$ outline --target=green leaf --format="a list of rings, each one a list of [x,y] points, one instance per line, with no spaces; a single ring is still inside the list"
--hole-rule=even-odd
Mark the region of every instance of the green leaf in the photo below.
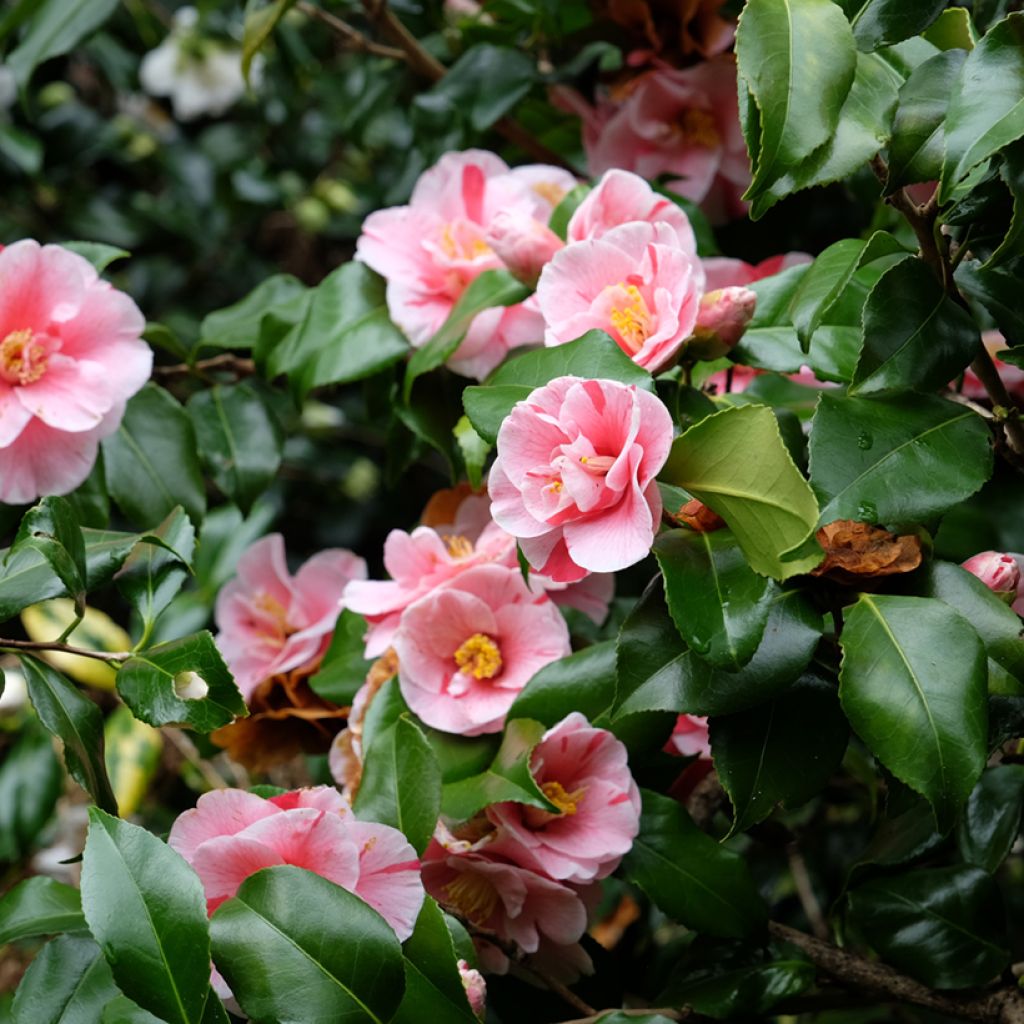
[[[742,937],[760,931],[765,924],[767,912],[744,860],[698,829],[681,805],[672,799],[647,790],[641,790],[643,806],[640,833],[623,862],[623,872],[628,879],[638,885],[667,916],[693,930],[719,937]]]
[[[576,210],[591,191],[591,186],[587,184],[578,184],[565,195],[554,209],[550,217],[548,227],[564,242],[567,238],[568,224]]]
[[[966,54],[963,50],[953,49],[936,55],[914,69],[901,88],[889,148],[888,172],[885,191],[889,195],[901,186],[937,179],[941,173],[945,144],[945,121],[950,95],[959,78]]]
[[[818,507],[809,484],[798,471],[781,438],[775,414],[765,406],[750,405],[726,409],[695,424],[676,440],[659,479],[686,490],[722,517],[732,531],[755,573],[782,579],[807,571],[821,560],[820,548],[806,553],[801,548],[812,536],[818,517]]]
[[[137,653],[122,665],[117,674],[117,691],[137,718],[153,726],[184,725],[198,732],[207,733],[247,713],[245,702],[209,632],[203,631]]]
[[[694,976],[673,977],[667,989],[658,996],[658,1004],[688,1007],[693,1013],[720,1019],[747,1017],[763,1018],[779,1002],[801,994],[814,984],[816,972],[812,964],[803,960],[780,960],[729,970],[706,970]]]
[[[105,1005],[98,1024],[161,1024],[160,1020],[123,995],[118,995]]]
[[[26,513],[5,561],[4,568],[9,570],[12,559],[16,567],[27,563],[18,556],[27,549],[33,549],[41,555],[61,582],[67,594],[74,599],[77,614],[84,614],[87,572],[84,539],[71,505],[62,497],[46,497]]]
[[[337,620],[330,645],[321,662],[318,670],[309,680],[310,687],[320,696],[340,706],[349,705],[365,681],[373,661],[364,658],[366,625],[364,618],[348,609],[344,609]]]
[[[779,802],[791,809],[807,801],[821,789],[839,766],[846,748],[849,730],[832,686],[812,676],[807,676],[770,703],[745,712],[711,719],[710,734],[714,764],[735,811],[731,833],[741,832],[767,817]]]
[[[943,602],[925,598],[862,594],[846,618],[841,637],[843,657],[840,679],[840,698],[850,724],[884,766],[931,802],[940,831],[948,831],[983,770],[987,755],[987,718],[985,657],[982,643],[969,623]]]
[[[242,43],[242,72],[245,79],[249,83],[253,59],[270,37],[281,19],[294,4],[296,0],[274,0],[266,5],[257,0],[251,0],[246,6]]]
[[[35,721],[30,721],[22,729],[0,765],[0,863],[16,863],[31,851],[40,833],[53,816],[59,796],[64,788],[65,778],[49,736]]]
[[[977,40],[971,18],[971,12],[965,7],[947,7],[939,16],[922,34],[923,38],[941,50],[946,51],[958,49],[965,51],[972,50]]]
[[[286,373],[294,390],[301,398],[314,388],[364,379],[390,366],[409,352],[408,341],[388,317],[384,280],[362,263],[350,262],[339,267],[325,278],[312,292],[303,317],[270,352],[267,359],[268,377]]]
[[[216,348],[250,350],[259,342],[265,321],[273,319],[279,322],[294,325],[302,319],[312,290],[292,275],[278,274],[267,278],[245,297],[229,307],[209,313],[201,322],[197,350],[210,347]]]
[[[302,1020],[343,1021],[347,1024],[386,1024],[401,1002],[404,989],[403,964],[400,946],[392,928],[359,897],[304,869],[286,865],[264,869],[244,880],[236,895],[217,910],[210,922],[215,962],[247,1015],[266,1024],[284,1024],[296,1021],[299,1010]]]
[[[587,379],[598,378],[614,380],[653,392],[654,386],[650,374],[631,360],[604,331],[593,330],[565,345],[531,350],[508,360],[491,375],[485,386],[469,386],[462,392],[465,411],[479,435],[494,444],[501,424],[516,402],[526,399],[533,390],[560,376],[576,376]]]
[[[107,776],[104,759],[103,717],[98,706],[83,694],[60,673],[43,661],[24,654],[20,659],[30,699],[43,725],[63,742],[65,763],[69,773],[90,795],[99,807],[117,813],[117,804]]]
[[[0,154],[12,163],[25,174],[31,176],[38,174],[42,167],[44,152],[43,143],[37,136],[10,124],[0,124]]]
[[[83,910],[92,934],[98,942],[120,988],[131,999],[170,1024],[200,1024],[210,984],[210,949],[205,896],[201,882],[181,856],[148,831],[93,808],[84,852],[81,886]]]
[[[0,946],[23,939],[60,933],[84,931],[86,926],[82,912],[79,891],[70,886],[45,876],[34,876],[19,883],[8,891],[0,900]]]
[[[200,468],[194,431],[186,412],[167,391],[150,383],[130,400],[119,431],[102,442],[107,486],[111,495],[125,514],[139,526],[150,527],[164,520],[178,504],[183,506],[194,524],[201,522],[206,508],[205,491]]]
[[[414,932],[404,945],[406,986],[403,1001],[392,1020],[394,1024],[422,1024],[427,1020],[455,1024],[480,1024],[469,1005],[458,967],[455,946],[444,916],[433,899],[427,896],[417,920]]]
[[[1013,210],[1010,224],[1002,241],[984,264],[984,269],[990,269],[1004,264],[1009,260],[1024,254],[1024,142],[1019,141],[1003,149],[1000,176],[1010,192],[1013,202]]]
[[[19,44],[6,58],[7,65],[13,71],[19,87],[24,89],[36,67],[51,58],[67,53],[103,24],[118,8],[118,0],[40,0],[33,8],[30,19],[26,25]]]
[[[491,450],[492,445],[483,439],[474,429],[467,416],[462,416],[456,424],[454,434],[465,465],[467,477],[471,487],[479,490],[483,477],[483,470]]]
[[[681,635],[695,654],[714,667],[735,670],[748,663],[761,641],[772,603],[779,588],[772,581],[755,573],[747,563],[733,535],[727,530],[705,533],[688,530],[672,530],[659,535],[654,546],[654,552],[663,573],[668,609]]]
[[[1024,13],[1017,11],[990,29],[966,58],[961,75],[950,96],[945,125],[945,153],[940,184],[939,201],[946,202],[955,186],[972,168],[1024,134]]]
[[[440,811],[441,797],[441,771],[436,755],[421,730],[408,714],[403,714],[392,726],[374,736],[364,755],[361,781],[353,809],[360,819],[374,821],[397,828],[407,837],[418,853],[422,854],[434,832]]]
[[[97,1024],[103,1007],[118,994],[110,970],[93,938],[82,936],[61,936],[46,945],[29,967],[17,990],[13,1004],[14,1020],[22,1024]]]
[[[939,17],[946,5],[945,0],[865,0],[851,19],[858,49],[865,51],[873,51],[920,34]]]
[[[408,403],[415,379],[445,363],[457,350],[475,317],[485,309],[513,305],[529,297],[530,290],[506,270],[486,270],[472,281],[455,304],[451,312],[436,334],[421,348],[416,349],[409,361],[404,381],[403,398]]]
[[[97,242],[81,241],[60,242],[62,247],[71,250],[86,259],[100,275],[111,264],[120,260],[130,258],[131,254],[122,248]]]
[[[993,978],[1009,964],[1003,900],[993,877],[973,867],[954,866],[914,870],[906,875],[871,880],[848,894],[851,915],[872,946],[887,963],[934,988],[964,988],[983,984]]]
[[[186,407],[192,422],[202,460],[220,490],[246,513],[274,479],[280,465],[284,440],[281,426],[256,389],[250,383],[243,382],[232,385],[217,385],[193,395]]]
[[[994,874],[1008,855],[1019,833],[1024,799],[1024,764],[1000,764],[985,770],[969,798],[962,817],[958,823],[956,835],[960,855],[964,862]]]
[[[457,821],[467,820],[488,804],[505,801],[512,801],[540,808],[549,812],[557,812],[557,807],[548,800],[535,781],[531,769],[532,752],[546,730],[542,723],[528,719],[508,719],[501,745],[489,768],[481,773],[444,786],[442,810],[445,816]]]
[[[941,514],[980,488],[992,473],[992,454],[989,430],[983,419],[971,410],[936,397],[917,395],[878,399],[852,398],[826,393],[821,395],[811,428],[809,445],[811,484],[821,504],[821,525],[840,519],[856,519],[893,527],[916,523]]]
[[[783,592],[773,602],[761,644],[749,663],[734,673],[713,668],[684,646],[667,613],[658,590],[649,592],[624,625],[619,640],[619,687],[615,712],[615,720],[643,711],[669,711],[703,715],[730,714],[762,703],[791,685],[806,668],[820,639],[822,624],[820,615],[800,591]]]
[[[984,268],[975,260],[964,260],[955,272],[955,279],[962,292],[970,299],[980,304],[989,312],[1008,343],[1013,346],[1024,345],[1024,314],[1020,302],[1020,275],[1007,267]]]
[[[748,0],[739,21],[736,43],[740,79],[752,96],[759,113],[758,146],[750,151],[754,178],[744,198],[752,199],[760,195],[793,167],[828,141],[837,128],[841,108],[853,82],[856,68],[856,51],[852,31],[841,10],[829,0]]]
[[[921,259],[907,258],[887,270],[870,293],[864,309],[864,341],[853,384],[848,390],[849,395],[908,390],[931,392],[953,379],[971,362],[980,345],[980,336],[973,318],[963,307],[953,302],[928,266]]]

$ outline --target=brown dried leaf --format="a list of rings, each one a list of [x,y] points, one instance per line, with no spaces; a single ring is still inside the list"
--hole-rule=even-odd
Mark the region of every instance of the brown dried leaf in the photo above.
[[[914,571],[922,562],[921,540],[915,535],[895,535],[876,525],[852,520],[839,520],[822,526],[815,536],[826,553],[823,562],[812,571],[812,575],[828,577],[844,583],[856,584],[865,579],[884,577]]]
[[[684,504],[676,513],[670,514],[672,519],[681,524],[689,527],[697,532],[704,533],[714,532],[726,526],[726,522],[708,507],[697,499],[693,499]]]

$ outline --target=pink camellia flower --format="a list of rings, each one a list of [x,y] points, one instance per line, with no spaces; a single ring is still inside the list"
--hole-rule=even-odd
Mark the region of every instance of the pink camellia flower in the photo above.
[[[754,315],[757,301],[757,294],[746,287],[732,286],[706,293],[702,298],[693,335],[688,343],[687,352],[691,356],[707,360],[717,359],[727,354],[738,342]]]
[[[545,226],[555,204],[574,181],[571,175],[556,168],[533,166],[512,171],[499,157],[482,150],[446,154],[419,178],[408,205],[376,211],[366,219],[357,246],[357,257],[387,279],[387,302],[390,315],[416,348],[423,345],[437,332],[468,285],[483,271],[503,267],[502,260],[488,242],[486,233],[500,212],[529,231],[534,220]],[[486,310],[475,318],[464,341],[449,364],[455,371],[481,379],[502,360],[510,348],[540,341],[541,323],[534,307],[525,303],[509,307]]]
[[[750,182],[750,165],[739,121],[734,58],[724,55],[684,69],[658,67],[635,77],[616,95],[601,97],[596,108],[584,116],[583,139],[591,174],[599,174],[614,167],[632,171],[647,179],[669,175],[668,188],[702,205],[709,218],[717,222],[745,214],[746,205],[740,198]]]
[[[613,381],[560,377],[535,390],[516,405],[501,426],[497,440],[497,456],[488,480],[494,520],[517,538],[528,561],[543,574],[558,582],[572,582],[591,572],[613,572],[633,564],[648,554],[661,514],[661,498],[654,479],[667,459],[673,437],[672,419],[664,406],[653,394]]]
[[[246,700],[264,679],[303,667],[314,668],[328,648],[337,619],[344,605],[342,595],[349,580],[366,578],[365,561],[343,548],[323,551],[309,559],[293,578],[287,568],[283,537],[274,533],[257,541],[240,557],[236,577],[221,590],[216,603],[217,643],[234,676],[238,686]]]
[[[707,717],[681,714],[678,718],[672,734],[665,747],[667,752],[689,757],[696,756],[702,759],[710,759],[711,752]]]
[[[0,483],[0,502],[20,505],[46,494],[67,494],[84,481],[95,463],[99,440],[118,430],[127,400],[147,382],[152,366],[152,351],[140,338],[146,322],[133,300],[100,279],[91,264],[81,256],[57,245],[42,246],[28,238],[2,248],[0,255]]]
[[[467,999],[473,1012],[482,1020],[485,1016],[486,1006],[486,983],[480,972],[474,968],[464,959],[459,959],[457,965],[463,986],[466,992]]]
[[[621,168],[607,171],[574,212],[567,226],[567,241],[571,242],[602,238],[611,230],[628,222],[643,221],[652,224],[660,222],[669,224],[675,231],[679,244],[692,258],[697,256],[696,240],[687,215],[677,204],[655,192],[645,179]]]
[[[592,727],[583,715],[575,711],[545,733],[531,755],[531,773],[540,788],[560,812],[554,814],[518,803],[504,802],[490,805],[485,813],[498,830],[487,851],[557,880],[582,883],[605,877],[615,869],[639,832],[640,794],[630,774],[626,749],[609,731]]]
[[[704,286],[704,275],[699,261],[680,245],[675,230],[666,223],[632,222],[613,229],[599,239],[576,242],[559,251],[541,273],[536,296],[546,326],[544,341],[550,347],[573,341],[591,329],[604,330],[637,363],[654,373],[671,361],[693,331]]]
[[[511,213],[502,211],[494,218],[486,234],[486,240],[508,269],[527,285],[534,286],[544,266],[565,243],[546,225],[532,218],[526,220]]]
[[[407,704],[425,723],[446,732],[472,736],[500,730],[510,705],[532,676],[544,666],[570,653],[568,629],[556,606],[544,595],[534,594],[526,585],[519,570],[497,565],[479,565],[460,574],[406,608],[393,642],[399,663],[399,684]]]
[[[387,826],[356,821],[347,803],[333,788],[324,786],[290,792],[268,799],[237,789],[214,790],[199,797],[196,807],[181,814],[173,825],[167,842],[193,867],[203,883],[209,914],[234,895],[245,878],[265,867],[287,864],[305,868],[353,892],[380,913],[402,941],[411,936],[424,896],[416,853],[400,832]]]
[[[1010,602],[1016,600],[1018,588],[1022,581],[1021,571],[1013,555],[994,551],[985,551],[973,556],[962,563],[962,567],[982,581],[994,593]]]
[[[792,267],[812,262],[812,256],[802,252],[791,252],[770,257],[757,264],[751,264],[738,259],[721,257],[711,257],[703,260],[707,290],[712,291],[734,286],[746,286],[762,279],[773,276]]]

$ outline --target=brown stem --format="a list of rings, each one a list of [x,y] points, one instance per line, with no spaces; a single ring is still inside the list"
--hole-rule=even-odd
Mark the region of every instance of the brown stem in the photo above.
[[[197,748],[190,738],[178,729],[172,728],[164,728],[163,734],[179,752],[182,756],[203,778],[211,790],[229,788],[229,784],[211,764],[201,756]]]
[[[11,651],[42,652],[50,651],[69,654],[104,661],[123,661],[133,656],[130,652],[102,652],[79,647],[56,641],[46,642],[17,640],[13,639],[0,638],[0,649],[6,649]]]
[[[343,20],[305,0],[300,0],[296,7],[306,15],[326,25],[342,38],[347,46],[355,50],[395,60],[405,60],[406,55],[403,50],[376,43]]]
[[[182,363],[170,365],[158,365],[153,367],[153,377],[162,379],[192,375],[204,377],[211,371],[225,370],[233,372],[240,377],[253,375],[256,371],[255,363],[252,359],[240,357],[230,353],[226,353],[193,363]]]
[[[791,873],[800,903],[816,937],[821,940],[827,940],[829,936],[829,929],[819,902],[814,892],[812,882],[803,856],[796,841],[787,846],[787,856]]]

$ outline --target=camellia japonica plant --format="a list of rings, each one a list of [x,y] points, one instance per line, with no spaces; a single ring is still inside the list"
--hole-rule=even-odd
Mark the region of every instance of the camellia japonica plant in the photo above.
[[[744,1020],[1017,1024],[1024,1020],[1024,845],[1024,425],[1024,13],[1006,0],[492,0],[254,0],[187,7],[163,0],[11,0],[0,8],[0,544],[0,1021],[15,1024],[436,1024]]]

